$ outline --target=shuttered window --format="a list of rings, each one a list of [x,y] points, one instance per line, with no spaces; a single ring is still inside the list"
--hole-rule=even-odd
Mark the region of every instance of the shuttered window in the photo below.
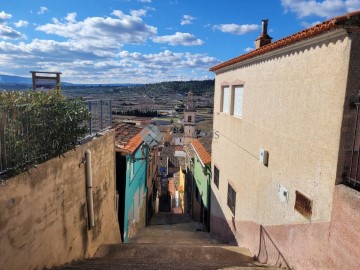
[[[312,201],[303,194],[296,190],[295,195],[296,193],[295,204],[295,210],[296,210],[305,217],[305,218],[310,219],[312,214]]]
[[[230,89],[227,85],[226,87],[223,87],[222,92],[222,107],[221,111],[225,113],[229,113],[230,109],[229,111],[230,105]]]
[[[242,117],[243,109],[243,86],[236,86],[234,87],[233,102],[233,113],[235,116]]]

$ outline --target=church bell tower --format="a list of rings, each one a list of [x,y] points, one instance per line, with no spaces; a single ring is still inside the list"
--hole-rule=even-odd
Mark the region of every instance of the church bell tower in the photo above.
[[[184,131],[185,143],[190,143],[195,137],[196,139],[196,128],[195,124],[196,110],[192,92],[190,91],[188,94],[186,106],[184,112]]]

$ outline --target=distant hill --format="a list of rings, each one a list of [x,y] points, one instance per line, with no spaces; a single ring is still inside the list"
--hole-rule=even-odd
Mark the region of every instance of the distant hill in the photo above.
[[[207,93],[214,93],[214,80],[207,80],[197,81],[193,81],[172,81],[141,85],[133,86],[122,87],[114,90],[134,89],[133,90],[141,91],[147,93],[177,93],[182,95],[186,95],[190,90],[196,95],[201,95]]]
[[[32,85],[32,78],[29,78],[17,76],[4,75],[0,74],[0,84],[5,85],[3,84],[22,85],[20,84],[28,85]],[[73,85],[85,87],[90,87],[107,86],[111,87],[120,86],[137,86],[142,84],[129,84],[131,83],[123,84],[75,84],[62,81],[61,84],[64,86],[71,86]]]
[[[214,89],[214,80],[204,80],[202,81],[172,81],[148,84],[76,84],[69,83],[65,82],[61,82],[62,89],[66,91],[68,89],[72,90],[76,90],[87,91],[93,89],[102,90],[106,92],[114,92],[123,91],[128,89],[150,93],[178,93],[182,95],[186,95],[191,90],[195,95],[199,95],[207,93],[213,93]],[[30,89],[32,86],[32,79],[24,77],[4,75],[0,74],[0,89],[15,90],[21,90]]]
[[[3,84],[32,84],[32,79],[30,78],[28,78],[17,76],[1,75],[0,73],[0,83]]]

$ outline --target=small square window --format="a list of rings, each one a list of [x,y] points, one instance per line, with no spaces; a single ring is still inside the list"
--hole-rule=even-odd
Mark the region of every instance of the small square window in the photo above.
[[[236,198],[236,193],[235,191],[229,183],[228,185],[228,191],[227,204],[233,214],[234,216],[235,214]]]

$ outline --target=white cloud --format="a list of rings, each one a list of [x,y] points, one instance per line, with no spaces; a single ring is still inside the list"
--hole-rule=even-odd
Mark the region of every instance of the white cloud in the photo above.
[[[68,13],[66,17],[65,16],[65,20],[69,22],[70,23],[76,23],[76,19],[77,13],[75,12],[71,13]],[[59,23],[59,21],[55,19],[55,20],[52,21],[55,23]]]
[[[1,11],[0,14],[0,24],[5,23],[7,19],[13,18],[12,17],[12,15],[7,13],[3,11]]]
[[[139,16],[145,15],[143,11],[133,11],[131,15],[127,15],[119,10],[114,10],[111,14],[117,17],[89,17],[81,21],[76,21],[75,18],[76,14],[72,13],[67,15],[65,22],[62,22],[57,19],[52,19],[52,23],[42,25],[37,27],[36,30],[44,32],[48,34],[54,34],[68,39],[84,47],[84,49],[91,50],[95,48],[102,49],[115,49],[120,47],[124,44],[142,44],[149,38],[155,36],[158,28],[145,24]]]
[[[23,27],[27,27],[29,24],[29,22],[24,20],[19,20],[18,22],[14,22],[15,27],[19,28]]]
[[[6,25],[1,25],[0,23],[0,38],[5,39],[16,39],[25,38],[25,36],[19,32],[10,27]]]
[[[143,3],[150,3],[153,1],[149,0],[138,0],[138,2]]]
[[[142,9],[138,9],[140,10],[131,10],[130,12],[131,16],[136,17],[142,17],[146,15],[147,11],[148,10]]]
[[[159,36],[152,39],[156,43],[166,43],[172,46],[182,45],[183,46],[197,46],[205,44],[203,43],[205,42],[200,39],[198,39],[193,35],[189,33],[176,32],[174,35]]]
[[[40,15],[45,13],[48,12],[48,8],[43,6],[41,7],[40,7],[39,11],[36,13]]]
[[[300,18],[314,15],[321,17],[328,18],[332,17],[360,9],[360,0],[325,0],[321,1],[313,0],[302,1],[298,0],[281,0],[283,6],[286,12],[290,11],[296,14]]]
[[[255,49],[251,47],[248,47],[244,49],[244,52],[248,53],[249,52]]]
[[[312,23],[307,22],[303,21],[305,22],[301,22],[301,25],[305,28],[309,28],[316,25],[321,23],[320,21],[310,22]]]
[[[196,18],[197,17],[193,17],[189,15],[183,15],[183,17],[180,23],[181,25],[185,25],[192,24],[193,22]]]
[[[230,33],[236,35],[242,35],[255,31],[259,29],[259,25],[255,24],[247,24],[243,25],[233,24],[218,24],[220,25],[215,25],[213,26],[213,30],[218,30],[225,33]]]
[[[53,35],[61,36],[60,40],[35,39],[18,42],[6,39],[14,39],[24,37],[21,33],[4,24],[0,24],[0,64],[2,68],[1,73],[14,74],[21,76],[28,76],[30,70],[54,70],[63,72],[63,80],[68,82],[91,83],[114,83],[129,82],[148,83],[160,81],[206,79],[213,75],[207,70],[221,61],[205,54],[181,53],[163,49],[157,53],[147,54],[131,51],[123,51],[122,47],[126,44],[145,44],[148,40],[158,38],[168,44],[191,45],[202,45],[202,41],[187,33],[177,33],[171,36],[156,37],[157,28],[146,24],[141,17],[147,14],[142,10],[132,11],[126,15],[121,10],[116,10],[106,17],[91,17],[80,20],[76,17],[76,13],[69,13],[62,18],[54,18],[47,24],[37,26],[36,30]],[[25,24],[18,21],[18,25]]]

